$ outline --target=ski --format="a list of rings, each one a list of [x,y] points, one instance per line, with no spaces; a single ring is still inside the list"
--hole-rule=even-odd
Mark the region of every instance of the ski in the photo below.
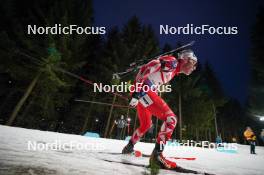
[[[170,156],[165,158],[169,158],[179,160],[196,160],[196,158],[194,157],[184,157],[174,156]],[[142,157],[150,157],[150,155],[142,154]]]
[[[185,168],[178,166],[177,167],[173,169],[168,169],[162,168],[160,169],[171,171],[182,173],[191,173],[196,174],[211,175],[215,175],[213,174],[200,171],[193,170]],[[148,165],[143,164],[135,163],[128,161],[119,161],[113,160],[103,159],[99,159],[101,160],[112,163],[116,163],[121,164],[133,166],[145,168],[150,168],[150,166]]]
[[[166,158],[170,158],[178,160],[196,160],[196,158],[194,157],[168,157]]]
[[[101,160],[112,163],[116,163],[128,165],[137,166],[138,167],[149,168],[149,166],[144,164],[135,163],[127,161],[119,161],[113,160],[103,159],[99,159]]]
[[[141,153],[141,151],[136,150],[130,154],[124,154],[116,152],[98,152],[101,153],[115,155],[119,155],[130,156],[139,157],[137,158],[142,157],[150,157],[150,155],[145,154]],[[165,158],[169,158],[179,160],[191,160],[189,161],[193,160],[197,160],[196,159],[195,157],[181,157],[175,156],[172,156],[168,157]]]
[[[104,154],[118,155],[127,156],[142,157],[146,157],[146,155],[143,155],[141,151],[135,150],[131,153],[129,154],[124,154],[117,152],[99,152],[97,153]]]

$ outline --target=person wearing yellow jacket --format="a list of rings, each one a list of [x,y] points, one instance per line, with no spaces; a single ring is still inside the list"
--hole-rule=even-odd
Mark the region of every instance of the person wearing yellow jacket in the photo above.
[[[256,154],[255,152],[256,138],[255,134],[254,133],[250,127],[247,127],[245,131],[244,132],[244,136],[249,143],[250,145],[250,153],[252,154]]]

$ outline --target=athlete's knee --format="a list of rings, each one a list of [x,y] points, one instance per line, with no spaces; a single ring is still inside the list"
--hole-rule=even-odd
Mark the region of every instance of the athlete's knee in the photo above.
[[[176,126],[177,122],[177,117],[174,115],[170,115],[172,116],[168,116],[166,119],[166,122],[168,126],[172,129]]]
[[[172,116],[176,118],[176,116],[174,112],[169,108],[167,109],[166,110],[163,114],[165,118],[165,121],[168,117],[172,117]]]

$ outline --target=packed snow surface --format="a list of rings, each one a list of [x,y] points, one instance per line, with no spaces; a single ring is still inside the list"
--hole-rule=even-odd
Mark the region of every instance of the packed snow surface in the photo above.
[[[43,131],[5,126],[0,125],[0,174],[6,175],[11,174],[26,174],[33,175],[46,174],[89,175],[106,174],[125,175],[149,174],[149,169],[141,167],[123,164],[118,162],[131,162],[138,164],[148,165],[148,157],[136,158],[132,156],[124,156],[117,154],[108,154],[111,153],[120,153],[122,149],[127,143],[127,141],[109,139],[85,137],[78,135],[74,135]],[[236,153],[220,152],[215,149],[210,149],[194,147],[172,146],[167,146],[164,152],[165,156],[190,157],[195,157],[197,160],[174,160],[179,165],[185,168],[202,171],[219,175],[263,175],[264,171],[264,147],[256,147],[256,155],[249,154],[249,146],[236,144],[233,146],[237,147]],[[135,149],[142,151],[145,154],[151,154],[154,144],[140,142],[135,145]],[[158,174],[184,174],[165,170],[160,170]],[[115,161],[117,162],[107,162],[103,159]]]

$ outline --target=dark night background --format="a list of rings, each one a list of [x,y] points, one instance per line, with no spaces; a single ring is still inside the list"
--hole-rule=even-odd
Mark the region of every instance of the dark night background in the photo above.
[[[171,93],[162,95],[162,97],[179,117],[179,122],[173,136],[177,139],[207,140],[214,141],[216,137],[221,135],[224,141],[234,141],[245,144],[243,133],[246,126],[251,126],[258,137],[263,125],[256,116],[264,115],[263,91],[264,85],[263,59],[264,37],[264,14],[263,1],[226,1],[197,1],[193,0],[181,1],[166,0],[162,1],[138,0],[131,1],[83,0],[0,0],[0,62],[0,124],[66,133],[83,134],[88,131],[97,132],[101,137],[114,138],[117,132],[115,122],[122,115],[131,119],[131,131],[124,130],[123,138],[137,128],[138,123],[135,110],[128,107],[129,98],[124,100],[121,96],[130,98],[128,93],[123,93],[119,96],[108,93],[93,92],[90,81],[106,84],[118,84],[122,81],[131,83],[135,76],[135,72],[129,73],[120,79],[112,79],[113,73],[126,70],[131,62],[152,56],[177,47],[179,43],[184,44],[194,40],[195,44],[192,48],[200,61],[197,70],[189,76],[178,75],[170,83],[173,89]],[[53,26],[58,23],[65,27],[74,24],[82,27],[93,26],[106,26],[106,35],[57,35],[45,34],[28,35],[26,27],[30,24],[35,24],[39,26]],[[159,28],[160,24],[178,27],[183,27],[190,23],[195,26],[208,25],[215,27],[238,27],[238,34],[234,35],[201,35],[193,34],[185,35],[159,34]],[[156,137],[162,122],[153,117],[153,132],[144,138],[147,142]],[[78,99],[91,101],[88,103],[77,101]]]
[[[168,0],[162,1],[153,1],[149,0],[143,1],[138,0],[132,1],[115,1],[99,0],[94,2],[94,8],[95,24],[99,26],[105,26],[109,29],[114,26],[122,27],[133,15],[137,16],[143,24],[151,24],[155,31],[159,39],[161,47],[166,43],[176,46],[177,41],[188,42],[192,40],[197,41],[193,48],[201,62],[209,61],[222,84],[225,91],[228,95],[237,99],[244,105],[245,105],[248,94],[249,74],[249,67],[248,59],[250,55],[250,32],[254,23],[258,7],[263,2],[259,0],[245,1],[234,0],[230,1],[226,0],[213,2],[209,0],[199,1],[191,1],[193,0],[181,1]],[[187,23],[197,25],[208,24],[212,26],[237,26],[239,31],[238,35],[182,35],[184,34],[176,35],[159,35],[159,25],[163,24],[167,24],[171,26],[186,26]]]

